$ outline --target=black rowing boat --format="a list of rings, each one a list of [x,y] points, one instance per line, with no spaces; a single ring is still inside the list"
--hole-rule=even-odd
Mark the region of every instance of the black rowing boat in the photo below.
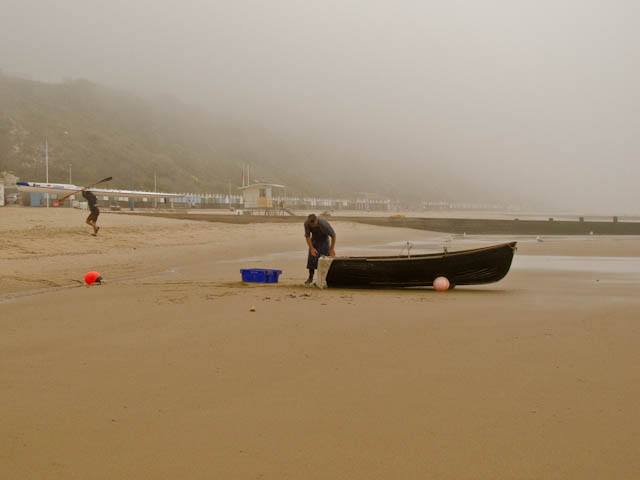
[[[448,278],[451,286],[488,284],[501,280],[509,271],[517,242],[512,242],[493,246],[468,250],[419,255],[364,257],[338,257],[331,259],[325,279],[326,285],[330,287],[407,287],[432,286],[435,279],[441,276]]]

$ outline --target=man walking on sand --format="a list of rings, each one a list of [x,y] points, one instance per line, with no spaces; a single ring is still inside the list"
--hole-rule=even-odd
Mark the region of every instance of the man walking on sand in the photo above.
[[[335,252],[336,234],[330,224],[326,220],[319,218],[314,214],[310,214],[304,223],[305,233],[305,238],[309,249],[307,265],[309,272],[309,276],[305,283],[308,286],[313,280],[314,273],[318,265],[318,260],[320,256],[328,256],[335,257]]]
[[[92,192],[82,189],[82,196],[87,200],[90,211],[90,213],[85,222],[92,227],[94,231],[93,236],[97,236],[100,227],[97,226],[97,220],[100,212],[97,206],[97,198]]]

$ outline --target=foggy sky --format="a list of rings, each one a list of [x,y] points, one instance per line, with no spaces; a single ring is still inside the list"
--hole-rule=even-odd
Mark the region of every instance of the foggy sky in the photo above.
[[[139,92],[170,93],[189,103],[204,105],[217,114],[265,127],[284,138],[309,140],[309,148],[321,144],[326,151],[361,159],[382,178],[394,177],[397,187],[422,188],[427,199],[431,182],[450,182],[460,199],[514,202],[586,212],[627,213],[640,212],[640,86],[640,3],[633,1],[545,0],[389,1],[367,0],[267,1],[65,0],[3,0],[0,18],[0,69],[48,82],[71,76]]]

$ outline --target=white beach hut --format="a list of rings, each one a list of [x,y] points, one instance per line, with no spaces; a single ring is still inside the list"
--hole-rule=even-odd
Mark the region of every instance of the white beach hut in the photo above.
[[[286,188],[282,185],[265,183],[256,183],[238,188],[242,191],[244,209],[250,211],[258,211],[263,210],[267,213],[272,210],[276,211],[279,210],[279,206],[273,204],[273,188]]]

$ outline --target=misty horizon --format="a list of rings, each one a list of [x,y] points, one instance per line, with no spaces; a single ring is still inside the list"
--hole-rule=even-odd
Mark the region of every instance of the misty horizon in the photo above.
[[[342,161],[399,191],[421,192],[426,200],[435,183],[463,202],[522,204],[557,210],[612,213],[636,213],[640,194],[634,182],[640,173],[640,131],[637,56],[639,9],[633,2],[618,2],[615,7],[598,2],[509,2],[496,0],[469,5],[465,2],[406,2],[401,5],[359,1],[299,5],[294,2],[279,2],[278,10],[260,2],[224,3],[191,2],[177,7],[168,2],[135,1],[104,4],[73,1],[50,5],[10,0],[0,20],[0,69],[50,83],[77,77],[153,99],[166,94],[207,111],[212,118],[262,129],[282,141],[296,158],[326,166],[338,178]]]

